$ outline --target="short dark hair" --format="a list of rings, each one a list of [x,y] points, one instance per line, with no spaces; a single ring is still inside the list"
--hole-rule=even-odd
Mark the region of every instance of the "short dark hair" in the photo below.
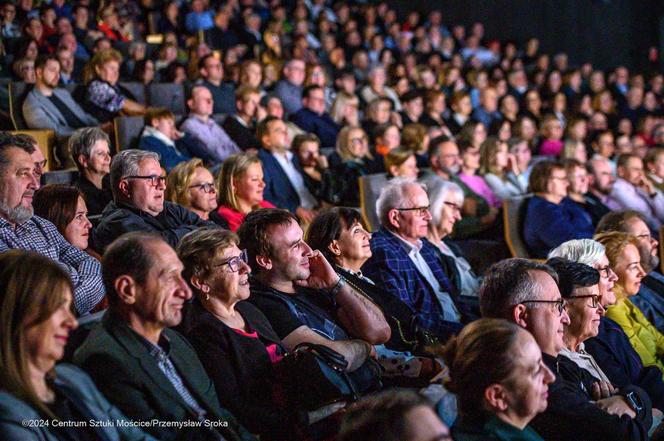
[[[117,308],[120,304],[119,298],[115,290],[115,280],[122,275],[129,275],[140,285],[145,284],[150,268],[154,265],[154,260],[148,245],[151,243],[164,240],[156,233],[136,232],[131,232],[122,235],[115,240],[106,248],[102,260],[102,277],[110,308]]]
[[[617,167],[626,167],[629,160],[634,158],[640,160],[638,161],[642,161],[642,159],[637,155],[632,153],[629,153],[625,154],[621,154],[618,158],[616,164]]]
[[[269,124],[274,121],[281,120],[281,119],[275,116],[268,116],[261,120],[258,124],[256,129],[257,137],[262,146],[262,139],[269,131]]]
[[[306,132],[306,133],[299,134],[294,137],[292,142],[291,149],[294,153],[298,153],[301,146],[306,142],[314,142],[320,147],[321,143],[319,137],[313,133]]]
[[[315,250],[320,250],[330,263],[335,262],[335,257],[329,249],[329,245],[335,240],[338,240],[343,229],[348,229],[357,222],[361,224],[362,220],[361,215],[357,209],[346,207],[336,207],[321,211],[314,219],[308,229],[307,234],[306,241],[311,248]]]
[[[634,210],[622,210],[618,211],[613,211],[608,213],[601,218],[596,227],[595,234],[597,234],[614,231],[627,233],[628,231],[626,225],[627,221],[633,218],[638,218],[647,224],[646,219],[641,212]]]
[[[556,161],[545,160],[536,163],[533,167],[529,179],[529,191],[535,193],[547,193],[547,184],[552,174],[555,169],[560,169],[564,170],[564,166],[560,162]]]
[[[30,136],[13,135],[8,132],[0,132],[0,175],[4,174],[5,169],[9,165],[10,161],[6,152],[11,148],[18,148],[30,154],[34,153],[36,141]]]
[[[351,406],[343,419],[338,437],[338,441],[363,441],[371,439],[379,439],[383,441],[400,441],[409,438],[410,427],[406,415],[412,410],[420,406],[430,407],[429,403],[422,397],[413,392],[404,390],[389,390],[384,392],[364,398]]]
[[[240,248],[246,248],[249,260],[249,264],[254,272],[258,272],[260,269],[256,262],[256,256],[272,256],[273,252],[270,231],[273,226],[287,225],[293,222],[298,223],[296,216],[287,210],[274,208],[267,208],[251,211],[245,218],[237,232],[240,239]]]
[[[55,55],[51,54],[41,54],[37,56],[37,57],[34,64],[34,68],[35,70],[39,69],[43,69],[44,66],[50,61],[54,61],[58,63],[59,65],[59,61]]]
[[[317,90],[323,90],[323,89],[320,85],[314,84],[310,84],[312,85],[307,86],[303,89],[302,96],[303,100],[305,98],[310,98],[310,95],[312,91]]]
[[[575,289],[579,288],[588,287],[598,284],[601,276],[597,270],[585,264],[569,260],[559,257],[555,257],[547,260],[546,264],[554,269],[558,276],[558,286],[562,297],[567,298],[571,297]]]
[[[499,318],[508,318],[512,307],[526,300],[536,299],[537,294],[532,275],[533,271],[544,271],[557,281],[557,275],[551,267],[528,259],[512,258],[500,261],[491,266],[487,271],[478,292],[482,317]]]
[[[445,143],[450,142],[454,142],[454,139],[452,137],[445,135],[440,135],[430,140],[427,154],[428,152],[429,161],[433,157],[438,155],[440,150],[440,146]]]
[[[209,54],[204,56],[199,60],[198,65],[198,69],[200,70],[204,68],[206,68],[206,62],[210,57],[216,58],[216,57],[213,52]]]

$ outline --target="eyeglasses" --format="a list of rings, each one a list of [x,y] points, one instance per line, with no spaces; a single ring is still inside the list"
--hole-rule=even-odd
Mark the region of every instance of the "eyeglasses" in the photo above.
[[[131,175],[133,176],[127,176],[122,179],[137,179],[150,180],[149,184],[154,187],[156,187],[160,185],[165,185],[166,180],[166,176],[151,175],[147,176]]]
[[[226,265],[228,265],[231,272],[238,272],[240,269],[242,263],[248,263],[248,257],[247,250],[245,249],[240,252],[240,255],[232,257],[227,260],[214,265],[213,266],[217,268]]]
[[[214,183],[200,183],[202,184],[198,184],[189,186],[190,189],[195,188],[202,190],[205,193],[209,193],[216,192],[216,187],[215,189]]]
[[[34,164],[36,168],[43,169],[46,167],[48,160],[46,159],[42,160],[44,161],[35,162]]]
[[[589,298],[593,299],[592,300],[591,307],[593,308],[597,308],[600,304],[600,300],[601,296],[599,295],[580,295],[578,296],[574,296],[570,297],[570,299]]]
[[[367,141],[367,137],[366,136],[362,136],[362,137],[353,138],[351,139],[351,143],[363,143]]]
[[[561,298],[562,299],[556,300],[530,300],[522,301],[521,304],[535,303],[539,303],[554,304],[556,307],[560,315],[562,316],[563,311],[567,309],[567,304],[566,300]]]
[[[420,217],[422,217],[426,216],[429,212],[430,207],[428,206],[424,206],[422,207],[402,208],[396,208],[397,210],[402,212],[407,211],[415,211],[416,215]]]
[[[445,201],[444,204],[450,207],[456,211],[459,212],[461,211],[461,209],[459,205],[453,202]]]

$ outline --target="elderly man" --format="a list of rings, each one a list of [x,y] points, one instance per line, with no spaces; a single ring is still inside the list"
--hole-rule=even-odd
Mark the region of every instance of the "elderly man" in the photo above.
[[[176,246],[180,239],[187,233],[202,226],[217,227],[214,223],[202,220],[199,216],[177,204],[164,201],[164,196],[166,176],[162,172],[159,162],[159,155],[152,152],[131,149],[122,151],[114,157],[111,164],[110,179],[113,201],[104,209],[100,223],[94,230],[93,238],[93,248],[101,253],[114,240],[124,233],[133,231],[156,232],[171,246]]]
[[[622,232],[634,235],[639,241],[639,250],[641,265],[647,274],[641,281],[641,285],[638,294],[630,299],[660,332],[664,332],[664,277],[659,270],[659,243],[652,235],[647,225],[645,216],[640,212],[632,210],[624,210],[610,213],[604,216],[597,227],[596,233],[615,231]]]
[[[643,214],[649,227],[653,231],[657,231],[664,221],[664,196],[656,189],[654,185],[645,175],[643,161],[639,156],[632,154],[626,154],[619,156],[617,164],[617,170],[618,178],[615,183],[612,190],[611,195],[618,203],[622,209],[627,209],[639,211]]]
[[[343,355],[348,363],[347,369],[356,381],[373,377],[365,363],[373,349],[371,345],[385,343],[390,338],[390,329],[379,307],[352,287],[343,276],[337,274],[319,250],[312,250],[303,239],[303,233],[295,216],[286,210],[274,209],[262,209],[249,213],[238,231],[242,248],[246,248],[253,274],[250,301],[264,313],[287,349],[291,350],[304,341],[327,346]]]
[[[290,59],[285,65],[283,69],[284,78],[277,82],[273,93],[280,99],[287,115],[293,114],[302,108],[302,95],[303,85],[305,78],[305,61],[297,59]]]
[[[647,440],[652,420],[650,399],[642,390],[634,386],[623,387],[612,396],[593,385],[597,380],[566,357],[558,357],[559,352],[565,347],[563,336],[564,327],[570,324],[565,302],[557,286],[557,275],[550,267],[525,259],[506,259],[492,266],[486,274],[480,289],[480,306],[483,317],[502,318],[514,322],[532,333],[542,352],[542,362],[556,374],[556,381],[549,386],[548,409],[534,418],[530,424],[545,440]]]
[[[202,159],[216,163],[221,163],[230,155],[241,152],[237,145],[217,123],[212,117],[213,111],[213,98],[209,89],[203,86],[195,86],[191,92],[191,97],[187,102],[190,112],[189,117],[182,123],[180,127],[183,132],[198,140],[204,149],[201,153],[205,155]]]
[[[312,133],[318,136],[323,147],[335,147],[337,136],[341,128],[331,117],[325,110],[325,100],[323,88],[317,85],[310,85],[305,88],[302,94],[302,101],[303,107],[290,117],[291,121],[306,132]]]
[[[363,272],[385,290],[409,305],[418,318],[420,325],[441,338],[447,337],[461,329],[462,313],[451,294],[452,286],[440,263],[435,246],[426,239],[428,225],[432,218],[429,208],[429,199],[423,186],[409,179],[393,179],[382,191],[378,199],[376,209],[381,225],[380,230],[373,234],[371,242],[372,257],[362,267]]]
[[[221,60],[213,54],[209,54],[202,58],[199,62],[198,66],[201,79],[197,84],[205,87],[209,90],[213,97],[214,109],[213,113],[223,113],[230,114],[236,111],[234,98],[235,94],[233,83],[223,83],[224,73]]]
[[[90,126],[98,126],[99,122],[95,118],[84,111],[66,89],[58,87],[60,79],[60,63],[53,55],[42,55],[35,61],[35,70],[36,82],[34,87],[27,95],[22,108],[24,117],[29,128],[34,129],[53,129],[58,137],[68,137],[78,128]]]
[[[80,174],[73,184],[82,192],[88,211],[89,215],[100,215],[112,198],[109,176],[111,159],[110,148],[110,140],[107,134],[99,128],[92,127],[76,130],[69,140],[69,150]]]
[[[180,334],[168,328],[181,323],[184,304],[191,298],[191,291],[182,276],[183,266],[173,249],[156,234],[128,233],[110,245],[103,259],[103,281],[108,293],[109,310],[76,352],[74,361],[91,376],[102,393],[129,418],[135,421],[154,422],[141,427],[146,431],[161,440],[255,440],[229,413],[221,407],[213,385],[191,345]],[[183,428],[173,427],[174,422],[185,424]],[[170,422],[168,426],[159,423]]]
[[[12,249],[23,249],[37,252],[59,263],[68,272],[74,287],[74,304],[78,313],[82,315],[92,310],[103,299],[104,291],[101,282],[101,274],[99,262],[87,254],[79,250],[65,240],[52,223],[33,215],[32,201],[34,193],[39,187],[39,182],[35,174],[35,163],[31,156],[35,148],[33,144],[24,142],[11,135],[2,135],[0,139],[0,252]]]
[[[309,224],[315,215],[315,209],[318,202],[305,185],[304,179],[300,167],[291,151],[285,123],[277,117],[268,116],[259,123],[257,130],[257,136],[263,147],[259,150],[258,156],[262,163],[265,183],[264,199],[278,207],[287,209],[295,214]]]

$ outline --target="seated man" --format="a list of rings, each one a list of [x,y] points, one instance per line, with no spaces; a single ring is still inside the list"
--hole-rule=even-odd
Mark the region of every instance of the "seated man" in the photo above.
[[[390,329],[380,309],[372,302],[352,288],[345,279],[336,273],[320,251],[311,249],[303,239],[303,233],[295,216],[286,210],[274,209],[263,209],[250,212],[238,231],[241,247],[247,250],[252,273],[250,301],[263,312],[289,352],[303,341],[327,346],[343,355],[348,363],[347,372],[356,373],[353,378],[366,384],[373,382],[373,375],[365,364],[372,351],[372,345],[386,342],[390,336]]]
[[[177,204],[164,201],[164,196],[166,176],[162,174],[158,153],[130,149],[118,153],[113,159],[111,165],[110,178],[113,201],[104,209],[100,223],[95,229],[92,238],[93,248],[100,253],[114,240],[126,232],[137,231],[158,233],[170,246],[175,246],[185,234],[202,226],[217,227],[213,222],[203,220],[196,214]]]
[[[110,140],[107,134],[97,127],[91,127],[76,130],[69,140],[69,149],[79,172],[79,177],[72,183],[82,192],[90,215],[100,215],[106,206],[112,199],[109,176],[111,159],[109,144]]]
[[[168,328],[181,323],[183,304],[191,298],[191,291],[181,275],[183,267],[174,250],[156,234],[130,233],[111,244],[103,259],[103,280],[109,295],[109,310],[75,354],[74,361],[90,375],[101,392],[131,420],[148,422],[156,420],[189,424],[188,428],[164,427],[158,423],[142,426],[145,431],[162,440],[186,439],[197,440],[255,440],[225,409],[221,408],[213,385],[191,345],[180,334]],[[227,425],[210,424],[224,421]]]
[[[302,91],[305,78],[305,70],[306,66],[304,61],[299,59],[292,59],[284,64],[282,79],[277,82],[274,89],[274,93],[280,100],[283,105],[283,108],[286,115],[291,115],[302,109]]]
[[[189,117],[181,124],[180,129],[187,134],[198,140],[202,145],[202,150],[197,150],[196,155],[207,162],[220,163],[224,161],[230,155],[241,152],[237,145],[215,121],[211,116],[213,112],[213,101],[211,92],[205,86],[195,86],[191,92],[191,98],[186,102],[191,111]]]
[[[235,93],[234,87],[232,82],[223,82],[224,76],[224,70],[221,61],[214,54],[210,54],[203,57],[198,64],[200,79],[197,85],[203,86],[209,90],[213,98],[213,113],[219,113],[230,114],[236,112],[234,99]]]
[[[66,89],[58,87],[60,76],[60,64],[55,56],[49,55],[42,55],[35,61],[35,74],[36,80],[34,88],[28,93],[22,107],[23,114],[28,127],[32,129],[52,129],[59,138],[70,136],[77,128],[92,126],[98,126],[99,122],[95,118],[84,111]]]
[[[87,314],[104,298],[104,291],[101,281],[101,269],[98,261],[67,242],[51,222],[33,215],[32,201],[34,193],[40,186],[35,173],[35,163],[31,155],[34,151],[34,144],[8,134],[1,134],[0,139],[0,253],[12,249],[23,249],[37,252],[57,262],[68,272],[74,287],[74,304],[79,315]]]
[[[325,96],[323,88],[317,85],[310,85],[305,88],[302,94],[302,101],[303,107],[290,117],[291,121],[305,131],[317,135],[321,141],[321,147],[335,147],[337,136],[341,128],[338,125],[325,110]]]
[[[550,267],[525,259],[505,259],[492,266],[486,274],[479,292],[482,317],[502,318],[516,323],[530,332],[540,347],[544,364],[556,374],[555,382],[549,385],[548,408],[531,421],[530,426],[546,440],[648,440],[648,431],[652,423],[652,408],[648,395],[636,386],[625,386],[611,396],[598,394],[594,383],[598,381],[586,371],[567,358],[557,356],[564,347],[563,329],[571,323],[557,284],[557,275]]]
[[[294,213],[306,223],[310,223],[315,215],[314,210],[319,203],[307,188],[299,165],[290,149],[290,145],[287,135],[286,127],[283,121],[276,117],[268,116],[259,123],[257,130],[257,136],[262,146],[258,154],[263,167],[265,185],[264,194],[264,199],[270,202],[279,208],[284,208]]]
[[[382,190],[376,204],[376,209],[381,225],[379,231],[373,234],[371,245],[372,257],[361,267],[364,274],[393,295],[409,305],[419,320],[419,325],[443,339],[459,331],[462,327],[463,312],[451,294],[452,288],[448,277],[443,271],[435,246],[426,239],[428,225],[432,218],[429,208],[429,199],[422,185],[411,180],[395,178]]]
[[[621,209],[637,210],[644,216],[649,227],[653,231],[657,231],[664,221],[664,195],[657,190],[654,185],[645,175],[643,162],[641,158],[634,154],[625,154],[618,157],[617,168],[617,172],[618,178],[615,182],[611,195],[618,203]]]
[[[255,122],[263,118],[265,111],[259,107],[260,96],[260,92],[256,89],[245,86],[238,88],[236,95],[236,101],[237,113],[230,115],[223,122],[222,127],[230,137],[243,151],[260,148],[260,144],[255,135]]]
[[[151,151],[160,154],[160,163],[168,172],[178,164],[190,160],[191,158],[185,146],[178,142],[182,139],[182,134],[177,131],[175,124],[175,117],[172,112],[164,108],[149,108],[144,117],[145,126],[141,135],[138,147],[142,150]]]

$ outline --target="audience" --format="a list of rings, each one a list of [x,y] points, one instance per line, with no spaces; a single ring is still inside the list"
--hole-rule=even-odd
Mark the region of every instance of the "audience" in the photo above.
[[[417,179],[419,171],[417,164],[417,159],[415,154],[412,150],[402,147],[398,147],[389,151],[384,157],[384,165],[388,178],[402,177],[404,178]]]
[[[94,230],[92,246],[95,251],[102,253],[110,243],[125,233],[135,231],[158,233],[170,246],[175,246],[185,234],[202,226],[215,226],[212,222],[201,219],[198,215],[175,203],[164,201],[166,179],[159,164],[159,155],[153,152],[129,149],[115,155],[111,164],[110,178],[113,200],[104,209],[100,222]]]
[[[265,110],[259,105],[260,97],[260,92],[258,89],[245,86],[237,89],[235,97],[237,112],[226,117],[221,127],[242,151],[252,150],[258,150],[260,147],[260,143],[256,137],[255,132],[255,125],[257,121],[263,119],[265,115]]]
[[[309,191],[316,199],[327,201],[333,199],[333,186],[328,183],[324,185],[323,178],[336,177],[328,172],[330,162],[335,160],[335,154],[333,153],[328,161],[328,157],[320,153],[320,141],[316,135],[307,133],[294,136],[291,148],[295,158],[299,164],[303,179],[306,187]]]
[[[109,175],[111,159],[109,144],[110,140],[107,134],[100,129],[95,127],[76,130],[69,139],[69,149],[74,162],[78,169],[78,177],[73,183],[82,193],[90,215],[100,215],[112,198]]]
[[[568,198],[587,213],[591,217],[591,221],[594,226],[598,224],[601,218],[609,212],[609,209],[602,203],[591,197],[587,197],[589,190],[589,177],[587,169],[585,165],[575,159],[566,159],[563,163],[566,172],[569,185],[568,190]]]
[[[516,159],[516,155],[509,153],[508,147],[508,143],[497,138],[493,137],[489,137],[482,145],[480,151],[480,163],[479,172],[490,191],[497,199],[502,200],[513,197],[523,196],[526,193],[528,184],[524,171],[521,170]],[[471,163],[474,158],[470,157]]]
[[[311,85],[304,88],[302,94],[302,107],[290,116],[290,120],[306,132],[312,133],[318,136],[323,147],[335,147],[340,127],[325,110],[325,101],[323,88],[317,85]]]
[[[223,82],[224,76],[224,68],[220,59],[214,54],[209,54],[201,58],[198,64],[198,71],[200,76],[200,80],[197,84],[210,90],[212,109],[209,113],[222,114],[232,114],[236,112],[235,103],[235,90],[231,83],[227,82]]]
[[[183,134],[177,131],[175,124],[175,114],[164,108],[149,108],[144,117],[145,125],[138,146],[139,149],[157,153],[160,157],[160,164],[169,172],[177,165],[190,159],[190,155],[183,144],[178,142],[182,137]]]
[[[274,93],[280,100],[283,105],[283,108],[286,115],[290,115],[294,114],[302,108],[303,104],[302,95],[303,89],[303,85],[305,78],[305,62],[299,59],[294,58],[285,63],[283,70],[283,78],[277,82],[274,88]]]
[[[191,345],[178,333],[169,328],[181,323],[184,304],[193,295],[182,275],[183,266],[174,250],[159,235],[141,232],[124,235],[110,245],[103,258],[103,277],[109,300],[109,310],[75,354],[74,361],[88,373],[105,396],[129,418],[135,421],[157,420],[189,423],[180,429],[172,425],[147,424],[143,426],[148,433],[162,440],[187,439],[213,440],[224,439],[256,440],[235,419],[231,414],[220,406],[214,386]],[[224,425],[210,423],[218,420],[225,421]],[[196,422],[202,423],[201,427],[194,427]]]

